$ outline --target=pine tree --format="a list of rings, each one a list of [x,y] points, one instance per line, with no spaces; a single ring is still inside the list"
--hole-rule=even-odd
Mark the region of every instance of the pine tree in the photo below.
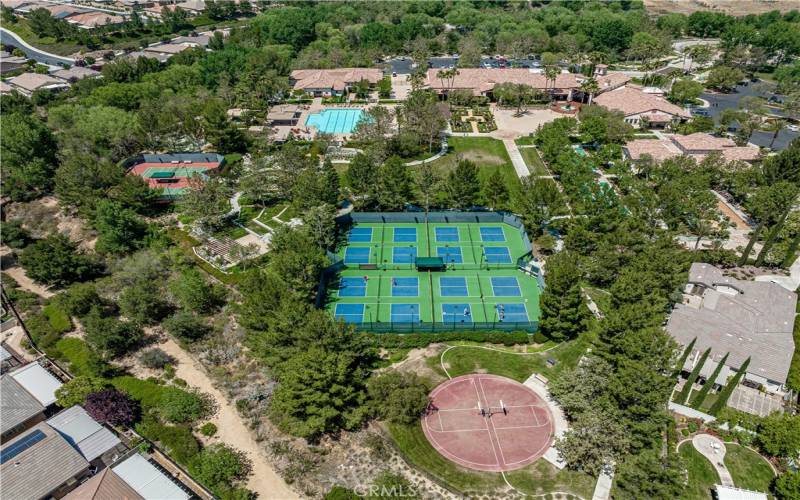
[[[696,342],[697,338],[695,337],[686,347],[682,355],[676,364],[675,369],[673,373],[673,377],[676,377],[682,370],[684,365]]]
[[[580,286],[581,273],[578,265],[577,256],[567,252],[563,252],[548,258],[545,279],[545,289],[541,297],[540,304],[542,316],[540,324],[540,331],[552,339],[560,341],[574,337],[583,330],[589,314]]]
[[[326,158],[322,166],[323,187],[325,187],[326,201],[328,203],[335,206],[339,202],[340,192],[340,182],[339,175],[334,166],[329,158]]]
[[[498,204],[508,199],[508,190],[502,175],[499,170],[495,170],[491,175],[484,180],[482,188],[484,197],[487,203],[489,203],[492,208],[496,208]]]
[[[395,156],[386,161],[379,170],[378,175],[378,184],[377,199],[381,209],[393,211],[401,211],[405,206],[405,204],[411,201],[413,196],[412,185],[413,187],[413,180],[407,167],[405,167],[399,157]]]
[[[477,166],[473,162],[466,160],[460,160],[455,169],[448,174],[445,187],[448,195],[449,200],[453,208],[468,208],[476,204],[478,200],[480,185]]]

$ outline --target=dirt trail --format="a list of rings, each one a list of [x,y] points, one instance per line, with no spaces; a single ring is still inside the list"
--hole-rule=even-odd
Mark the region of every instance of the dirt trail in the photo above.
[[[17,282],[22,289],[33,293],[45,298],[50,298],[55,294],[42,286],[35,283],[34,281],[27,277],[23,268],[19,266],[14,266],[3,270],[3,272],[7,274]]]
[[[212,420],[218,426],[218,436],[220,441],[245,452],[248,457],[252,460],[253,466],[252,474],[247,486],[258,494],[260,499],[274,499],[279,500],[300,498],[274,470],[266,460],[262,452],[233,406],[223,394],[215,387],[202,369],[198,367],[196,361],[176,343],[169,338],[157,346],[177,360],[176,375],[185,380],[192,386],[211,395],[220,407]]]

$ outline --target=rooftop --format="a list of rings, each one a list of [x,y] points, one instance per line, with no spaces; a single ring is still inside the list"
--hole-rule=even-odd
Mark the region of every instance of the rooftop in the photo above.
[[[690,269],[687,289],[690,294],[683,304],[677,304],[668,321],[667,330],[680,344],[686,345],[696,338],[694,350],[700,353],[711,347],[713,361],[718,361],[725,353],[729,353],[726,365],[737,368],[750,356],[748,373],[781,383],[786,381],[794,349],[793,328],[797,295],[774,283],[741,280],[723,275],[720,269],[710,264],[694,263]],[[694,297],[700,300],[687,300]]]
[[[44,411],[44,406],[9,375],[3,375],[0,379],[0,414],[2,414],[2,418],[0,418],[0,433],[4,433],[25,422]]]
[[[638,139],[627,143],[624,147],[632,160],[637,161],[644,155],[648,154],[656,160],[660,161],[685,154],[694,158],[698,161],[702,161],[707,155],[716,152],[720,152],[726,161],[754,161],[760,158],[760,148],[751,145],[743,146],[737,146],[730,138],[721,138],[705,133],[700,132],[688,135],[671,134],[664,134],[665,139]]]
[[[384,75],[382,70],[373,68],[337,68],[335,69],[308,69],[296,70],[291,72],[291,79],[295,81],[294,88],[299,89],[326,89],[331,88],[335,90],[344,90],[348,84],[354,83],[363,80],[367,80],[373,85],[382,79]]]
[[[17,87],[26,91],[32,92],[41,88],[48,87],[66,86],[66,84],[62,81],[49,75],[36,73],[23,73],[6,81],[14,87]]]
[[[1,447],[0,450],[0,473],[3,479],[3,497],[11,499],[32,499],[46,497],[67,481],[80,474],[88,468],[89,464],[59,433],[44,423],[41,423]]]
[[[477,93],[483,93],[491,91],[496,84],[509,83],[526,84],[539,89],[543,89],[552,87],[560,89],[567,89],[580,87],[574,73],[560,73],[556,78],[554,85],[548,81],[545,75],[538,70],[519,68],[459,68],[458,72],[452,81],[452,85],[445,79],[439,78],[438,74],[441,69],[428,69],[427,74],[427,83],[430,88],[438,90],[455,89],[470,89]]]
[[[52,76],[68,81],[73,79],[80,80],[86,78],[100,77],[101,73],[90,68],[78,66],[72,66],[71,68],[58,70],[52,73]]]
[[[80,406],[76,405],[61,412],[48,420],[47,423],[58,432],[73,446],[80,452],[87,461],[91,461],[118,445],[122,442],[109,430],[96,421]]]
[[[662,97],[648,93],[638,89],[627,86],[621,88],[600,94],[592,101],[596,104],[610,109],[622,111],[626,116],[650,112],[659,112],[681,117],[685,118],[689,118],[690,114],[682,108],[669,102]]]
[[[719,485],[715,485],[714,488],[716,492],[716,496],[717,500],[767,500],[769,496],[765,493],[757,492],[738,488]]]
[[[32,362],[8,374],[11,377],[23,388],[29,393],[42,405],[46,407],[56,402],[55,391],[63,385],[58,379],[36,362]]]
[[[126,20],[124,17],[104,12],[89,12],[72,15],[66,18],[67,21],[85,27],[92,28],[96,27],[122,23]]]
[[[139,454],[135,454],[111,467],[112,471],[141,496],[146,499],[160,499],[183,500],[192,497],[170,478]]]
[[[144,500],[144,497],[140,495],[110,468],[107,468],[96,475],[65,496],[63,500]]]

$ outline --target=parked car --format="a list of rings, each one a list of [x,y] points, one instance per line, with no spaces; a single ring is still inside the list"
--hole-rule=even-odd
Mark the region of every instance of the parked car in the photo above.
[[[786,126],[787,129],[791,131],[796,132],[800,131],[800,126],[794,124],[790,124]]]

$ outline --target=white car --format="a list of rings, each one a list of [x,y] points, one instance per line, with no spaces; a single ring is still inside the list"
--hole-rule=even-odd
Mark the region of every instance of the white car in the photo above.
[[[787,129],[791,131],[796,132],[800,131],[800,126],[794,124],[790,124],[786,126]]]

